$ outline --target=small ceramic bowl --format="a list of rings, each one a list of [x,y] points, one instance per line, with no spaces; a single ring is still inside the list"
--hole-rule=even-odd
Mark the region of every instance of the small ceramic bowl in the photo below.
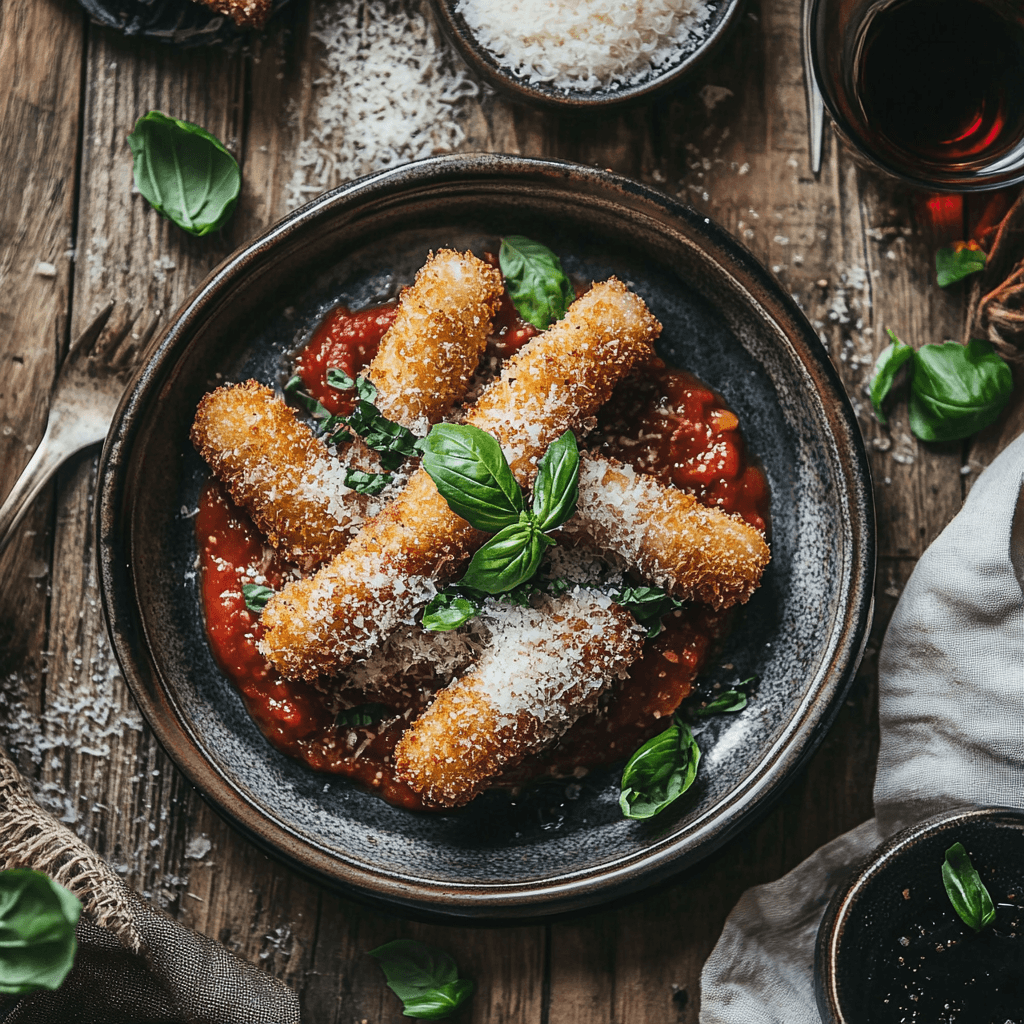
[[[596,112],[650,98],[673,87],[706,61],[718,48],[736,18],[742,0],[716,0],[709,4],[712,13],[703,25],[703,36],[673,59],[635,82],[617,87],[603,87],[590,91],[560,88],[543,83],[532,83],[526,78],[516,74],[480,43],[477,36],[458,9],[458,0],[434,0],[434,5],[443,29],[469,65],[483,78],[514,99],[535,106],[570,113]]]
[[[316,199],[228,258],[169,321],[153,353],[116,417],[101,460],[99,543],[104,603],[117,656],[139,705],[171,757],[211,803],[255,840],[317,878],[366,897],[422,912],[487,918],[527,917],[589,906],[657,881],[707,855],[760,813],[793,777],[828,728],[852,679],[869,629],[874,575],[874,518],[866,456],[857,422],[827,352],[789,295],[740,245],[706,218],[663,194],[622,177],[572,164],[495,155],[436,158],[373,175]],[[705,679],[726,683],[740,671],[758,678],[756,698],[741,713],[710,719],[701,727],[702,771],[689,795],[650,823],[625,820],[618,805],[621,764],[593,770],[583,780],[539,783],[515,797],[491,791],[455,813],[434,815],[401,810],[346,781],[317,773],[271,748],[209,653],[197,595],[195,523],[190,515],[208,471],[188,440],[198,400],[224,380],[280,380],[287,358],[328,309],[342,302],[356,310],[397,295],[433,247],[496,251],[502,234],[533,236],[561,254],[568,273],[588,281],[616,275],[641,295],[664,326],[657,350],[666,361],[690,370],[721,393],[744,425],[748,447],[764,467],[773,496],[771,566]]]
[[[818,932],[815,966],[815,990],[823,1024],[888,1024],[893,1021],[969,1024],[1006,1019],[1019,1020],[1024,1003],[1024,811],[1004,807],[952,811],[902,831],[880,846],[833,897]],[[995,922],[976,934],[960,921],[945,891],[942,874],[946,851],[957,842],[963,845],[997,907]],[[996,991],[1002,991],[1015,1011],[1013,1016],[998,1015]],[[955,987],[966,1001],[951,995]]]

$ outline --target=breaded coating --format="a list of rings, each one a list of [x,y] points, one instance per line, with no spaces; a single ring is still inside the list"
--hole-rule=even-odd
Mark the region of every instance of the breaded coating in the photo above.
[[[425,471],[417,470],[404,491],[366,525],[348,548],[309,579],[291,582],[268,602],[261,619],[266,630],[259,649],[285,677],[310,679],[332,673],[373,649],[400,623],[412,621],[417,604],[433,591],[433,580],[451,576],[485,537],[450,510]],[[547,445],[569,428],[579,433],[622,378],[639,362],[652,356],[650,344],[661,327],[640,299],[614,279],[599,285],[573,304],[562,322],[525,345],[483,395],[466,420],[499,436],[520,483],[528,484]]]
[[[469,415],[468,422],[494,435],[501,443],[514,475],[524,487],[533,479],[535,463],[550,441],[569,428],[579,433],[581,423],[607,401],[615,385],[635,366],[652,357],[652,346],[662,328],[642,299],[614,277],[597,284],[572,304],[565,318],[531,341],[504,365],[500,379],[488,387]]]
[[[630,614],[602,595],[582,591],[548,601],[539,609],[504,606],[489,645],[472,671],[438,692],[435,700],[400,739],[393,754],[398,776],[434,803],[452,807],[467,803],[502,772],[553,741],[593,706],[611,679],[622,675],[640,653],[644,636]]]
[[[746,602],[758,585],[771,556],[762,533],[738,517],[702,505],[692,496],[617,462],[585,453],[581,455],[578,512],[564,527],[567,533],[580,537],[587,543],[622,556],[647,579],[683,600],[695,599],[718,609]]]
[[[504,288],[500,272],[467,252],[463,254],[450,250],[441,250],[431,256],[417,274],[414,284],[402,291],[395,321],[381,340],[378,353],[366,370],[366,376],[378,388],[377,406],[386,417],[412,429],[422,429],[439,420],[466,394],[477,368]]]
[[[367,516],[378,508],[380,503],[345,486],[345,468],[306,424],[297,419],[294,411],[268,387],[252,381],[222,387],[202,397],[191,432],[192,443],[227,488],[234,502],[249,513],[257,527],[291,560],[308,569],[341,552]]]

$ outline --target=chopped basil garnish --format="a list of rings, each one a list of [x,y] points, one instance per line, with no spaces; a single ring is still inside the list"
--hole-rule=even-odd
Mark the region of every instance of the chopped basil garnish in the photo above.
[[[21,868],[0,871],[0,994],[21,996],[42,989],[58,989],[72,967],[77,946],[75,928],[83,907],[74,895],[41,872]]]
[[[426,607],[422,619],[422,626],[429,631],[447,631],[458,628],[479,614],[488,595],[484,592],[460,584],[456,584],[437,594]],[[528,607],[534,595],[543,593],[558,597],[572,587],[570,582],[562,578],[547,578],[541,570],[532,578],[496,596],[503,602],[520,607]]]
[[[943,882],[950,901],[963,922],[976,932],[980,931],[995,918],[995,909],[990,895],[962,844],[957,842],[947,850],[942,869]]]
[[[505,282],[516,309],[521,318],[541,330],[545,330],[553,323],[563,318],[576,296],[571,282],[563,270],[559,259],[551,250],[537,242],[522,236],[506,236],[502,241],[499,253],[499,262]]]
[[[731,689],[720,692],[705,706],[694,710],[694,714],[699,718],[721,713],[735,713],[745,708],[748,702],[748,696],[739,689]],[[736,684],[739,687],[744,687],[753,682],[753,677]]]
[[[375,495],[380,493],[392,479],[392,475],[388,473],[370,473],[350,468],[346,470],[344,485],[359,493],[369,495]]]
[[[283,389],[285,393],[294,397],[306,410],[317,424],[317,429],[328,445],[337,445],[352,440],[342,417],[331,413],[314,397],[301,390],[303,383],[301,376],[295,375],[287,381]]]
[[[448,1017],[470,998],[474,986],[471,980],[459,978],[457,966],[453,958],[445,952],[413,940],[395,940],[370,951],[370,955],[377,959],[385,975],[387,986],[403,1001],[403,1015],[414,1018],[432,1020]]]
[[[915,353],[909,412],[911,431],[924,441],[948,441],[962,439],[986,427],[996,419],[1009,400],[1013,387],[1012,375],[1008,365],[996,354],[989,342],[973,338],[965,347],[953,341],[938,345],[925,345]]]
[[[662,630],[662,619],[668,614],[683,607],[683,602],[673,597],[661,588],[646,586],[624,587],[611,597],[614,601],[632,613],[637,622],[646,628],[648,639],[657,636]]]
[[[340,418],[370,448],[379,453],[382,468],[391,471],[398,469],[407,458],[420,454],[420,440],[405,427],[385,417],[374,403],[377,395],[376,387],[365,377],[350,378],[342,369],[329,368],[326,377],[328,385],[339,390],[355,390],[358,398],[354,409],[350,416]]]
[[[273,589],[262,585],[252,584],[243,584],[241,589],[245,602],[246,608],[255,615],[259,616],[269,600],[276,593]]]
[[[624,770],[621,782],[620,806],[625,817],[632,819],[643,820],[656,816],[689,789],[696,777],[701,753],[689,727],[678,715],[674,715],[670,727],[645,743],[631,757]]]
[[[937,282],[942,288],[984,269],[987,259],[985,252],[975,242],[971,241],[966,243],[962,242],[937,250],[935,260],[936,266]]]
[[[365,703],[357,706],[339,711],[336,717],[335,724],[340,727],[367,727],[376,724],[392,713],[392,709],[385,705],[378,703]]]
[[[422,626],[427,631],[450,631],[458,628],[479,614],[480,606],[469,598],[459,593],[448,591],[438,593],[428,604],[422,616]]]
[[[133,132],[127,138],[133,157],[133,174],[137,189],[158,212],[194,236],[204,236],[220,228],[233,212],[240,192],[241,176],[237,161],[218,139],[197,125],[170,117],[158,111],[150,111],[136,122]]]
[[[900,368],[913,358],[914,352],[912,347],[903,343],[892,330],[887,328],[891,343],[880,355],[876,363],[874,373],[870,387],[870,395],[877,419],[884,425],[887,421],[882,409],[882,404],[891,390],[896,374]]]

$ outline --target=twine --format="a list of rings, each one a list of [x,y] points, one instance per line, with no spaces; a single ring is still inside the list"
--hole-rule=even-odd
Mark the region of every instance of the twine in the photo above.
[[[1000,223],[987,258],[985,269],[973,285],[968,315],[966,319],[967,336],[987,339],[1005,360],[1024,365],[1024,193],[1016,201]]]
[[[123,884],[104,861],[80,839],[46,812],[33,800],[15,764],[0,749],[0,869],[29,868],[43,872],[73,893],[82,902],[84,913],[100,927],[112,932],[126,948],[136,954],[144,952],[146,944],[134,921]]]

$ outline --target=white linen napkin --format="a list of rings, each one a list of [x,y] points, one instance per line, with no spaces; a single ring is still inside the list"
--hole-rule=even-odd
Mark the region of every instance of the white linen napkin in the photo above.
[[[1021,435],[981,474],[960,512],[920,559],[903,593],[885,636],[879,659],[880,748],[874,795],[876,817],[830,842],[778,881],[746,891],[731,914],[702,974],[700,1024],[820,1024],[813,991],[814,940],[826,904],[846,872],[892,834],[927,817],[961,806],[999,805],[1024,808],[1024,439]]]

